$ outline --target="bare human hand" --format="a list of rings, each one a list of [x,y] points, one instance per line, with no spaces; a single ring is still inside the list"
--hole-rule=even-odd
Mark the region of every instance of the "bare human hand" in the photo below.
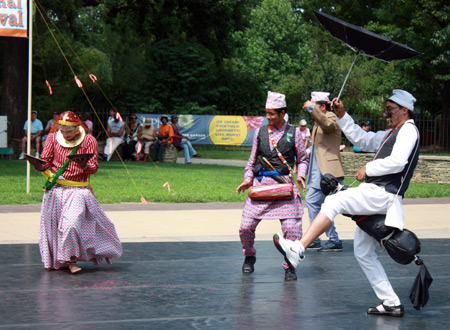
[[[311,104],[313,103],[309,100],[305,102],[302,108],[305,109],[309,108],[309,106],[313,105]]]
[[[250,182],[246,181],[245,181],[239,185],[236,190],[236,193],[239,194],[250,188],[251,184]]]
[[[356,181],[357,179],[359,182],[363,182],[365,179],[367,175],[366,170],[366,165],[365,165],[361,167],[357,173],[355,177],[356,177]]]
[[[332,103],[332,107],[334,110],[336,114],[339,118],[342,118],[345,114],[346,112],[342,100],[337,100],[337,98],[334,98],[331,103]]]
[[[300,187],[304,193],[306,190],[306,186],[304,178],[300,176],[297,177],[297,182]]]

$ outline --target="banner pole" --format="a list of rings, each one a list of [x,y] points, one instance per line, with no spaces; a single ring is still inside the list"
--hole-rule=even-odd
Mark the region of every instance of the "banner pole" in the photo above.
[[[28,49],[28,101],[27,116],[28,120],[27,133],[27,154],[30,154],[31,148],[31,125],[32,91],[32,12],[32,8],[33,0],[28,0],[28,38],[29,42]],[[30,164],[27,160],[27,176],[26,193],[30,195]]]

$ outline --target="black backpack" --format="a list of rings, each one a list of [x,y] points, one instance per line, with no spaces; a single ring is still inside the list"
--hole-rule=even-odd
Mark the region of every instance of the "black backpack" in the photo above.
[[[415,260],[421,249],[421,245],[420,241],[414,233],[407,229],[401,230],[391,227],[385,225],[385,215],[379,214],[378,215],[364,216],[353,216],[351,217],[361,229],[369,235],[375,238],[388,253],[392,259],[398,263],[406,265]]]

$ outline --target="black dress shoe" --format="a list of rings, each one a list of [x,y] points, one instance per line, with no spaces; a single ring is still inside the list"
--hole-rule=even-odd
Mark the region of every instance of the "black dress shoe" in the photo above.
[[[297,280],[296,271],[295,269],[288,268],[286,269],[285,270],[285,276],[284,280],[287,281],[295,281]]]
[[[250,274],[254,272],[254,265],[256,262],[256,257],[254,256],[246,256],[242,267],[242,272],[245,274]]]
[[[398,317],[403,317],[404,313],[404,309],[403,305],[393,306],[387,306],[382,303],[381,304],[375,307],[371,307],[367,310],[367,314],[378,315],[382,315]]]

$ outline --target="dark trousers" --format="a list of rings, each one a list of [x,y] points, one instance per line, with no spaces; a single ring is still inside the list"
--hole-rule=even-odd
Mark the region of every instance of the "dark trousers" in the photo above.
[[[122,156],[123,160],[129,160],[127,159],[134,160],[135,158],[133,155],[134,152],[135,154],[135,147],[137,143],[137,141],[131,141],[128,143],[124,143],[122,147]]]
[[[163,142],[162,144],[156,143],[154,144],[157,152],[157,159],[155,160],[162,161],[162,157],[164,153],[165,149],[167,146],[167,142]]]

